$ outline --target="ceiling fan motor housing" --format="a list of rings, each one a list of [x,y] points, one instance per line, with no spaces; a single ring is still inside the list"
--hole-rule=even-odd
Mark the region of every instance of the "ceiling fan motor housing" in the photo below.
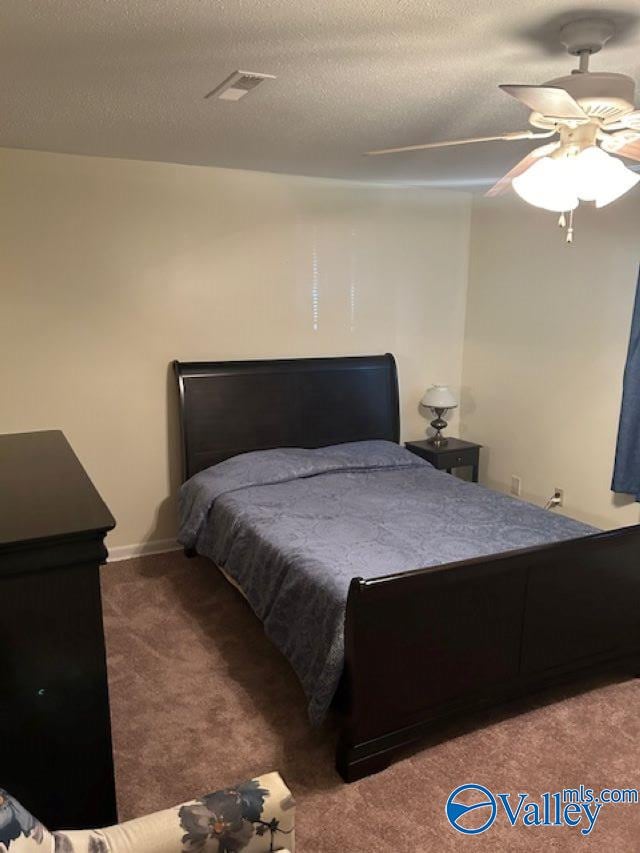
[[[615,33],[615,27],[611,20],[601,17],[586,17],[568,22],[560,29],[560,39],[571,55],[579,55],[583,53],[592,54],[598,52]]]
[[[635,82],[631,77],[621,74],[605,72],[589,72],[569,75],[548,81],[545,85],[565,89],[576,100],[587,115],[605,125],[614,122],[624,115],[634,110],[635,90]],[[529,120],[533,126],[546,129],[554,127],[558,122],[557,117],[548,117],[533,111]]]

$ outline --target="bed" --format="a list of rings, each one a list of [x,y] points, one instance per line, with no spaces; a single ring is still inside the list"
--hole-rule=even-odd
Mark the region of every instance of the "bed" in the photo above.
[[[310,700],[310,717],[319,723],[332,699],[342,722],[335,765],[347,782],[381,769],[434,726],[456,715],[599,671],[636,675],[640,658],[640,526],[604,533],[448,475],[400,448],[397,373],[392,355],[366,357],[225,362],[174,363],[180,398],[184,481],[181,497],[181,538],[189,553],[199,552],[213,559],[243,591],[269,635],[291,661]]]

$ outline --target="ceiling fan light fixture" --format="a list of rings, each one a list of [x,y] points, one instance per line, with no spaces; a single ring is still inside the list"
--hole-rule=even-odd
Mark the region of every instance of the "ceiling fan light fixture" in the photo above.
[[[528,203],[541,208],[556,212],[570,211],[577,207],[580,200],[593,201],[598,208],[604,207],[629,191],[640,181],[640,176],[624,165],[622,161],[608,154],[597,146],[590,146],[577,155],[557,158],[547,157],[541,158],[522,174],[512,180],[512,185],[517,194]]]
[[[525,202],[540,208],[560,213],[572,210],[578,206],[579,202],[572,170],[566,159],[555,159],[548,157],[543,157],[537,161],[522,174],[514,178],[512,182],[513,189]]]

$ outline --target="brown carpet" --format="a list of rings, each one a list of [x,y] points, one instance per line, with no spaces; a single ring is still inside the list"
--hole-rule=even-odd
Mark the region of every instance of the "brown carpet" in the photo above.
[[[269,642],[247,604],[212,565],[203,559],[188,560],[179,552],[110,564],[103,568],[103,589],[119,808],[122,819],[140,815],[257,774],[278,768],[291,788],[298,804],[297,818],[299,853],[353,853],[469,850],[480,851],[640,851],[640,805],[605,805],[591,836],[583,838],[577,828],[510,827],[502,816],[484,835],[463,837],[446,822],[443,805],[452,789],[465,782],[479,782],[495,792],[529,792],[534,796],[568,787],[634,787],[640,784],[640,680],[592,684],[589,693],[557,693],[545,703],[529,701],[502,713],[489,713],[432,740],[426,747],[380,774],[345,786],[333,769],[334,729],[312,730],[306,721],[304,697],[288,664]]]

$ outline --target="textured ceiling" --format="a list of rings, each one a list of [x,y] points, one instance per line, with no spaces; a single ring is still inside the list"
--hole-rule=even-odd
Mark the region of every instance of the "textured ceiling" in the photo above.
[[[639,0],[600,0],[581,7],[548,0],[285,0],[5,0],[0,7],[0,146],[358,179],[432,184],[473,189],[501,176],[533,143],[495,143],[377,158],[362,157],[363,150],[464,136],[485,135],[525,127],[526,110],[497,89],[498,83],[541,82],[569,71],[576,63],[558,46],[554,32],[571,13],[610,14],[620,33],[593,61],[593,70],[619,71],[640,77],[639,33],[634,23]],[[238,103],[204,99],[204,95],[237,68],[278,75]]]

